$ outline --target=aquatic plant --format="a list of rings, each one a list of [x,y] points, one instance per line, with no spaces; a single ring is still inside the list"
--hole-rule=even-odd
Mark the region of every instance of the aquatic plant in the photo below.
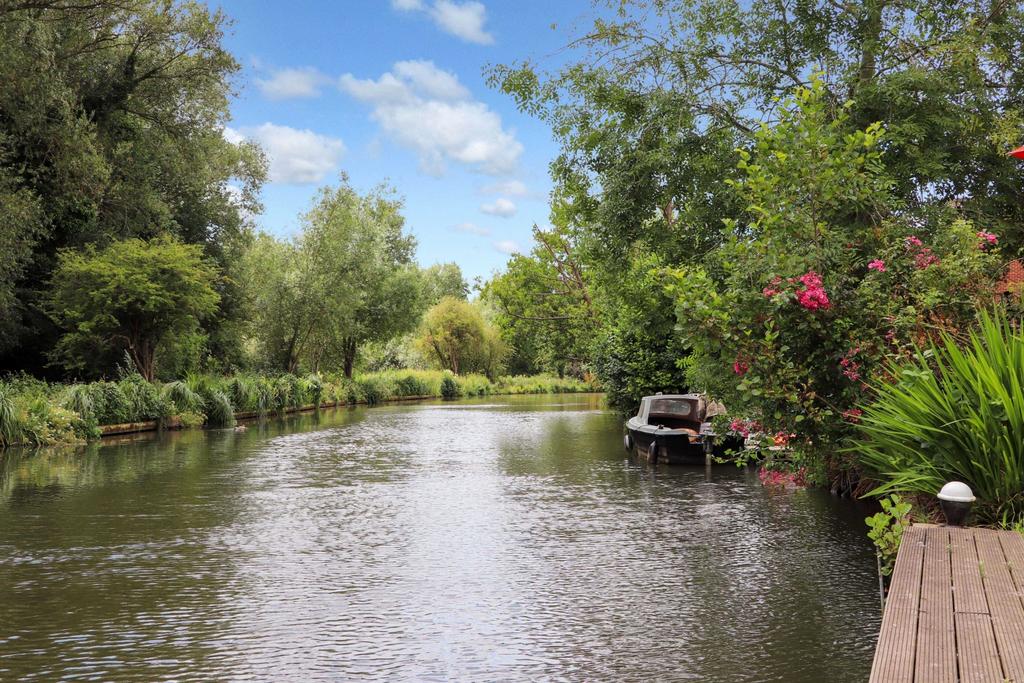
[[[190,387],[188,383],[183,381],[174,381],[163,385],[161,389],[161,392],[165,399],[173,405],[177,413],[201,413],[204,407],[204,403],[202,397]]]

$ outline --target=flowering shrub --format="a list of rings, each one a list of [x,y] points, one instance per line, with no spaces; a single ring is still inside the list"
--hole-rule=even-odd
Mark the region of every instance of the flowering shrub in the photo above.
[[[851,464],[835,455],[837,446],[854,431],[872,382],[884,373],[888,360],[909,355],[914,346],[945,331],[957,332],[974,324],[979,301],[989,302],[999,261],[997,236],[979,230],[949,207],[942,215],[914,216],[892,200],[879,146],[883,131],[875,125],[847,135],[842,110],[836,116],[816,86],[799,91],[778,126],[758,132],[753,149],[738,152],[745,179],[733,184],[748,212],[729,223],[733,236],[711,256],[706,266],[668,272],[666,288],[675,297],[678,328],[693,351],[684,363],[691,387],[721,399],[733,414],[759,421],[767,445],[786,445],[819,472],[822,461],[835,471]],[[744,424],[732,424],[732,432],[744,434]]]
[[[792,472],[762,466],[758,472],[759,480],[763,486],[775,488],[784,488],[803,487],[807,486],[807,472],[804,467]]]

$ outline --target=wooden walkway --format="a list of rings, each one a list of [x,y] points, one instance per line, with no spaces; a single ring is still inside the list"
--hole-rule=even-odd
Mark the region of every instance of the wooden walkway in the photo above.
[[[914,525],[905,532],[892,578],[870,679],[871,683],[996,683],[1005,681],[1024,682],[1024,536],[1013,532],[984,529]]]

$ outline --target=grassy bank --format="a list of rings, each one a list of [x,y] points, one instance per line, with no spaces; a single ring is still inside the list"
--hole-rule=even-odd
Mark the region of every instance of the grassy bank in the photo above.
[[[370,404],[411,397],[455,398],[503,394],[570,393],[596,390],[593,385],[576,380],[542,376],[502,378],[494,382],[481,375],[458,376],[440,371],[408,370],[366,374],[350,379],[336,375],[274,376],[247,374],[230,376],[194,375],[169,383],[149,383],[138,375],[129,375],[119,380],[74,384],[53,384],[26,377],[16,377],[0,382],[0,446],[81,442],[101,435],[101,426],[152,421],[189,427],[232,425],[238,413],[266,416],[308,406]]]

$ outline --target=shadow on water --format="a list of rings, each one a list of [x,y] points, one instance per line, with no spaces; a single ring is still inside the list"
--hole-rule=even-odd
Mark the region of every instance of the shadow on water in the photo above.
[[[818,491],[772,492],[761,487],[753,473],[733,468],[648,468],[629,461],[621,450],[621,420],[591,395],[493,398],[331,411],[230,431],[184,432],[66,451],[0,456],[0,678],[46,680],[76,676],[109,679],[224,678],[530,679],[538,678],[733,681],[856,681],[866,679],[879,618],[872,551],[864,536],[863,511]]]

